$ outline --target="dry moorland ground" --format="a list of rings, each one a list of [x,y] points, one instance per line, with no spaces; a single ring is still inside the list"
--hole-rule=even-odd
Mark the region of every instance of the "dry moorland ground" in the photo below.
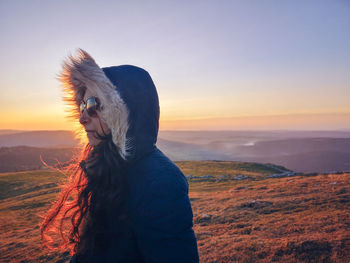
[[[214,193],[194,192],[190,193],[194,215],[194,228],[197,236],[201,262],[345,262],[350,262],[350,202],[349,174],[331,174],[308,177],[299,176],[290,178],[270,179],[254,183],[247,182],[233,189]]]
[[[186,175],[195,175],[199,178],[189,180],[191,201],[194,215],[194,227],[197,237],[201,262],[350,262],[350,174],[326,174],[298,175],[279,178],[270,178],[269,175],[282,172],[283,168],[254,164],[231,162],[176,162]],[[40,220],[38,214],[46,210],[49,204],[56,196],[58,189],[57,184],[63,176],[57,173],[46,171],[33,171],[29,172],[7,173],[0,174],[0,262],[66,262],[69,258],[68,253],[61,254],[41,248],[38,224]]]

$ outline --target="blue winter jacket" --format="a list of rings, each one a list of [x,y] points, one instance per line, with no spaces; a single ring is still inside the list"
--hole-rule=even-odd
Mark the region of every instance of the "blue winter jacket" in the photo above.
[[[133,66],[125,65],[116,67],[102,68],[105,74],[117,88],[129,110],[129,129],[127,135],[133,142],[132,157],[128,161],[126,172],[129,189],[125,210],[128,214],[128,220],[124,221],[113,222],[117,227],[109,234],[110,243],[103,253],[91,255],[83,258],[72,257],[71,262],[116,262],[179,263],[199,262],[196,237],[193,228],[193,215],[188,193],[188,184],[184,175],[178,167],[156,147],[159,123],[159,105],[157,91],[149,74],[145,70]]]

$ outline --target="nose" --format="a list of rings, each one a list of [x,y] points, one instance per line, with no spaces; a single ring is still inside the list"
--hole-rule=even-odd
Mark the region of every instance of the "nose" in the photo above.
[[[89,123],[90,122],[90,118],[86,112],[86,110],[83,110],[83,111],[80,116],[79,121],[82,125],[85,125]]]

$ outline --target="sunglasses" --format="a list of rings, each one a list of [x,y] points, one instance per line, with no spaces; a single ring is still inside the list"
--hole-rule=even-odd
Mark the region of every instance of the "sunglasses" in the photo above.
[[[95,97],[91,97],[87,99],[86,102],[82,101],[81,102],[79,109],[80,110],[80,114],[83,114],[83,112],[86,108],[87,114],[91,117],[95,117],[97,116],[97,112],[100,108],[100,102],[98,98]]]

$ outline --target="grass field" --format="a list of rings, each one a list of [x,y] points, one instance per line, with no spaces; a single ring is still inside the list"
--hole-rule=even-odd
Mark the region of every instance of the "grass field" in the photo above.
[[[250,163],[226,162],[176,162],[186,176],[192,175],[194,178],[188,180],[190,187],[190,197],[194,215],[194,227],[197,237],[201,262],[350,262],[350,174],[319,174],[307,175],[297,174],[293,176],[278,178],[270,178],[269,175],[287,171],[282,167]],[[39,214],[45,211],[58,192],[58,185],[65,177],[57,172],[43,171],[31,171],[29,172],[7,173],[0,174],[0,262],[66,262],[69,258],[68,253],[61,254],[51,252],[41,247],[38,224],[40,221]]]

